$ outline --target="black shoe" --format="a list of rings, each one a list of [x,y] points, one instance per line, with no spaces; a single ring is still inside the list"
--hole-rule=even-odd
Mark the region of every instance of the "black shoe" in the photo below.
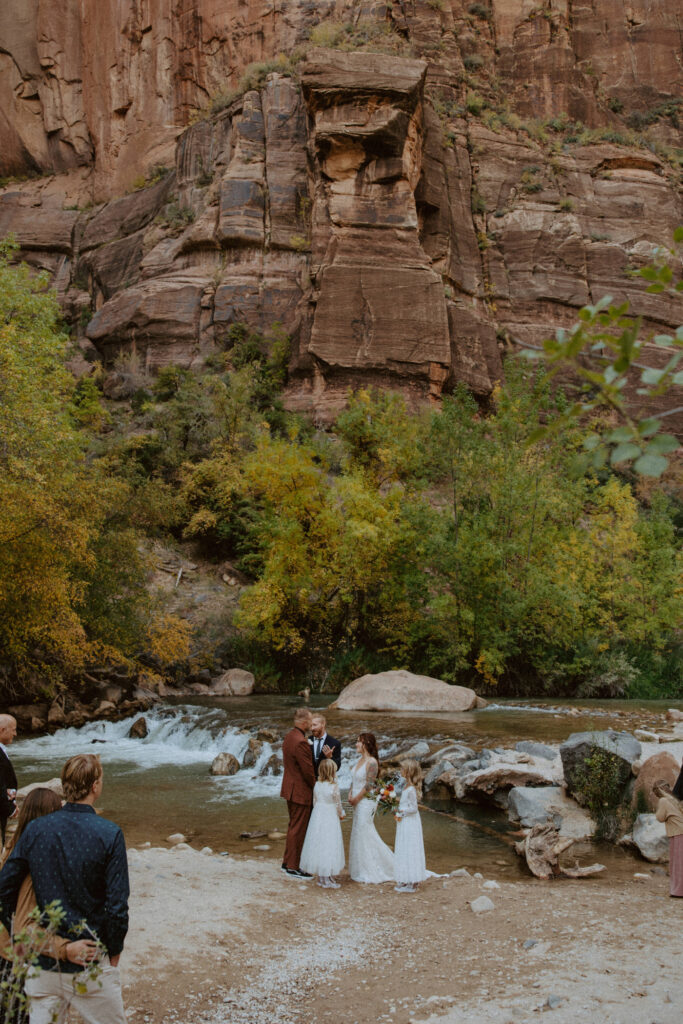
[[[310,879],[314,876],[313,875],[304,871],[300,869],[299,868],[296,872],[296,874],[301,878],[306,879]]]
[[[291,869],[283,866],[281,870],[285,874],[291,877],[295,877],[296,878],[300,877],[298,869]]]

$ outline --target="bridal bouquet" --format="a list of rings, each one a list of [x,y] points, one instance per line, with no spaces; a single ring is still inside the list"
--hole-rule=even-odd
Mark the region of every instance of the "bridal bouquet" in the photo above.
[[[380,781],[378,780],[370,791],[366,794],[367,798],[374,800],[377,805],[377,809],[382,813],[395,812],[400,801],[400,797],[397,793],[393,782]]]

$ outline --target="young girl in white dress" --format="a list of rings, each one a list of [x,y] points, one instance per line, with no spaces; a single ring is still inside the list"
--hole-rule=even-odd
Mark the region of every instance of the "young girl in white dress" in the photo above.
[[[406,782],[395,816],[397,823],[394,857],[394,877],[396,882],[395,891],[408,893],[415,892],[417,885],[428,877],[426,867],[422,829],[418,805],[418,800],[421,793],[421,770],[417,761],[409,760],[403,763],[401,773]]]
[[[336,764],[330,759],[323,759],[320,765],[318,779],[313,790],[313,807],[306,834],[300,860],[300,869],[318,877],[317,884],[324,888],[340,888],[334,876],[344,868],[345,856],[340,821],[345,816],[336,779]]]

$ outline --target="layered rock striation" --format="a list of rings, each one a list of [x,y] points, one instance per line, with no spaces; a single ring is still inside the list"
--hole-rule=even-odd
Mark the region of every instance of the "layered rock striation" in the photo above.
[[[659,334],[683,322],[683,299],[651,294],[630,272],[646,262],[683,219],[683,201],[671,154],[680,141],[676,114],[682,79],[675,41],[681,11],[675,3],[569,5],[568,0],[464,2],[269,4],[262,0],[196,0],[60,5],[9,0],[0,13],[0,173],[43,175],[0,190],[0,236],[13,232],[25,260],[51,273],[67,315],[81,330],[83,351],[108,363],[131,351],[151,370],[168,363],[197,366],[226,343],[235,323],[266,333],[277,322],[293,337],[288,403],[325,419],[336,412],[351,387],[374,384],[401,388],[416,400],[437,397],[459,380],[484,397],[502,375],[501,356],[520,344],[538,346],[552,329],[572,323],[580,306],[609,293],[644,318],[644,330]],[[289,56],[242,79],[242,93],[232,92],[249,63],[283,52]],[[628,119],[647,126],[648,138],[620,133]],[[667,350],[653,346],[651,358],[665,362]],[[312,34],[342,49],[311,45]],[[198,109],[217,111],[188,124]]]

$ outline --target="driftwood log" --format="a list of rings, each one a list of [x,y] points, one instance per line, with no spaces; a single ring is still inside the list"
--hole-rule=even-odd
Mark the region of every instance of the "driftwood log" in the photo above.
[[[537,877],[544,879],[559,876],[563,876],[575,878],[592,876],[605,870],[604,865],[596,864],[580,868],[577,861],[572,869],[559,864],[559,857],[572,846],[575,840],[568,838],[560,838],[558,830],[550,824],[533,826],[523,840],[515,844],[516,853],[525,858],[530,871]]]

